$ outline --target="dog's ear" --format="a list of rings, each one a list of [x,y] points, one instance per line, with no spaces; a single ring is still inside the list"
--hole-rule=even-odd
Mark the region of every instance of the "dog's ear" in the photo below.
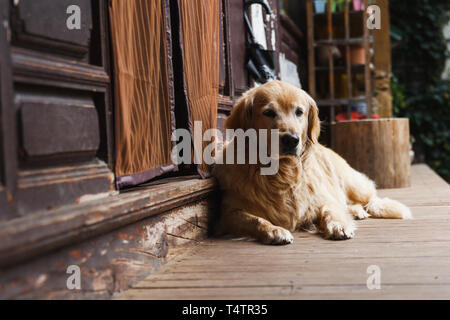
[[[321,129],[320,128],[320,122],[318,108],[316,103],[313,98],[308,95],[307,94],[307,99],[310,106],[308,114],[308,136],[309,140],[314,144],[319,142],[318,141],[320,134]]]
[[[249,129],[250,123],[252,116],[252,109],[253,99],[248,95],[244,95],[236,104],[233,108],[230,116],[226,119],[225,126],[226,129],[235,129],[233,130],[242,129],[246,130]]]

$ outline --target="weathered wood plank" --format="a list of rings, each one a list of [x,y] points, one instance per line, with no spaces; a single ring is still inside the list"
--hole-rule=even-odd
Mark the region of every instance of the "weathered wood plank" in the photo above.
[[[215,212],[215,202],[205,199],[170,211],[164,214],[147,218],[101,236],[68,247],[26,263],[4,270],[0,274],[0,299],[107,299],[159,269],[163,265],[177,256],[178,257],[207,236],[207,228],[210,213]],[[79,266],[81,273],[81,290],[69,290],[66,285],[69,276],[66,272],[67,268],[72,265]]]
[[[450,299],[450,291],[447,286],[435,285],[416,285],[387,285],[383,289],[377,290],[368,290],[366,285],[352,286],[323,286],[317,287],[301,286],[297,287],[293,286],[259,286],[249,287],[217,288],[191,288],[163,289],[151,291],[144,289],[132,289],[128,291],[126,296],[123,296],[119,299],[137,299],[172,300],[185,299],[190,300],[194,299],[203,300],[230,300],[235,299],[258,300],[271,299],[275,300],[300,299],[334,299],[338,300],[349,299],[397,299],[400,297],[404,299]]]
[[[137,221],[205,198],[212,195],[215,190],[215,181],[211,179],[207,180],[195,179],[186,179],[182,181],[170,181],[163,185],[153,185],[131,192],[119,194],[113,193],[97,200],[87,197],[79,199],[79,203],[54,210],[40,212],[33,215],[8,221],[0,225],[0,266],[8,266],[18,262],[66,245],[72,241],[79,242],[93,236],[107,232]]]

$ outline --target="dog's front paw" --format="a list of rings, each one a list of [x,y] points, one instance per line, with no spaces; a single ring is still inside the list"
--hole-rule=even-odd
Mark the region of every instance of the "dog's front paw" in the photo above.
[[[325,233],[325,238],[332,240],[342,240],[349,239],[353,238],[355,233],[356,227],[354,223],[352,222],[345,224],[335,221],[331,221],[327,223]]]
[[[269,230],[267,231],[262,240],[264,244],[279,245],[285,245],[293,243],[294,239],[292,233],[287,230],[281,227],[276,227],[276,226]]]

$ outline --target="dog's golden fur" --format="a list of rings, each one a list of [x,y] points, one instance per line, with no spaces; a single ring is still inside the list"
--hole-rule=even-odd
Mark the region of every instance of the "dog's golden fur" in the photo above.
[[[248,91],[237,103],[226,122],[226,129],[278,129],[281,133],[292,133],[301,138],[297,154],[280,157],[278,173],[274,175],[260,176],[260,164],[215,164],[213,174],[219,181],[223,196],[220,225],[223,231],[239,236],[248,236],[268,244],[287,244],[293,241],[291,231],[314,226],[328,239],[346,239],[354,237],[355,228],[354,219],[363,219],[370,216],[378,218],[411,218],[410,210],[401,203],[387,198],[381,199],[377,197],[374,183],[364,175],[354,170],[336,153],[318,143],[320,128],[318,109],[314,101],[306,92],[288,84],[278,81],[274,81]],[[263,112],[269,108],[275,112],[277,116],[267,117]],[[295,114],[299,107],[302,112]],[[226,153],[226,144],[222,152]]]

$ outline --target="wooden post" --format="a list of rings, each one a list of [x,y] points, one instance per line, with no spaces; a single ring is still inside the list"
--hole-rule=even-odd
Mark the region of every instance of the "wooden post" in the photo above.
[[[373,30],[374,42],[374,53],[375,75],[375,89],[377,93],[375,99],[378,109],[377,113],[382,117],[392,117],[392,95],[390,89],[391,57],[390,30],[389,5],[389,0],[376,0],[374,3],[380,7],[381,15],[381,29],[377,30]]]
[[[409,119],[403,118],[399,119],[386,119],[338,122],[332,125],[332,133],[335,141],[334,150],[339,154],[355,169],[365,174],[375,182],[378,188],[401,188],[410,186],[410,170],[411,162],[409,154],[410,139],[409,132]]]
[[[352,108],[351,100],[352,96],[352,70],[350,54],[351,48],[349,44],[350,38],[350,26],[349,7],[350,3],[346,0],[345,5],[344,19],[345,27],[345,39],[347,43],[345,45],[346,72],[347,90],[348,107],[347,111],[348,115],[348,120],[351,120]]]
[[[373,111],[372,100],[373,96],[372,83],[372,78],[371,69],[370,65],[372,60],[372,56],[370,51],[371,47],[370,38],[370,31],[367,27],[366,22],[367,16],[366,14],[366,19],[363,19],[363,24],[364,36],[363,34],[364,40],[364,44],[366,57],[365,72],[365,92],[366,96],[367,116],[369,118],[371,118]],[[364,8],[368,9],[368,0],[364,0]]]
[[[308,86],[309,92],[312,97],[316,99],[317,97],[316,93],[315,64],[315,58],[314,35],[314,26],[313,5],[312,0],[306,0],[307,33],[308,53]]]

